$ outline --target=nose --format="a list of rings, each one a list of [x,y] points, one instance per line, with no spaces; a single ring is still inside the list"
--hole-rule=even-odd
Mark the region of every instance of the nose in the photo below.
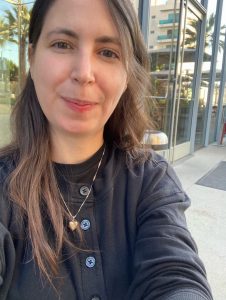
[[[77,54],[74,61],[73,68],[71,75],[72,80],[82,85],[91,84],[95,82],[94,69],[94,67],[91,56],[89,53],[82,53],[78,55]]]

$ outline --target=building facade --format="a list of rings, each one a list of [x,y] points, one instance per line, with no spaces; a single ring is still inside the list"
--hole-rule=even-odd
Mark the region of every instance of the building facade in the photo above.
[[[226,112],[226,87],[225,83],[226,71],[226,0],[205,0],[201,1],[191,0],[139,0],[140,20],[149,54],[151,66],[150,72],[153,96],[159,105],[159,112],[158,121],[159,129],[165,132],[169,139],[169,147],[167,156],[170,161],[174,161],[212,143],[220,143],[221,135]]]
[[[152,97],[156,99],[159,107],[157,118],[158,129],[166,133],[169,140],[168,150],[164,152],[169,161],[174,161],[192,153],[202,147],[207,146],[211,143],[219,143],[221,135],[226,104],[226,0],[204,0],[200,1],[192,0],[131,0],[139,16],[140,22],[150,59],[150,79],[152,83]],[[0,147],[10,140],[9,115],[23,84],[28,68],[26,56],[27,50],[27,34],[30,10],[34,1],[12,0],[0,0]]]

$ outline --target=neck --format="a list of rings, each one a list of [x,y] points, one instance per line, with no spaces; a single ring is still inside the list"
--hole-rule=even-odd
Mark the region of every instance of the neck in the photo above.
[[[81,163],[85,161],[90,158],[93,154],[97,152],[104,143],[102,134],[99,138],[92,139],[91,137],[83,137],[65,136],[67,135],[62,136],[56,133],[51,133],[51,145],[52,159],[54,162],[66,164],[76,164]]]

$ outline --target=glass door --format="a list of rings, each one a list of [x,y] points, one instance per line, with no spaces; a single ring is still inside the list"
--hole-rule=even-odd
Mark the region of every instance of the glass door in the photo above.
[[[178,50],[177,71],[174,89],[175,101],[172,123],[171,140],[170,160],[174,161],[183,157],[190,153],[191,145],[191,132],[193,113],[194,101],[197,101],[194,99],[196,84],[198,59],[199,45],[199,35],[202,22],[203,16],[196,7],[192,3],[192,1],[184,1],[181,8],[181,26],[180,35],[178,43]]]
[[[207,106],[209,89],[210,85],[211,73],[211,64],[212,58],[214,33],[216,9],[217,5],[217,0],[212,0],[210,5],[208,4],[205,36],[204,47],[204,51],[202,67],[201,74],[201,82],[199,98],[198,103],[198,113],[196,130],[195,139],[195,150],[204,147],[206,129],[207,113]],[[215,82],[215,87],[213,97],[214,97],[213,102],[213,107],[211,115],[211,119],[210,134],[212,138],[214,135],[216,117],[217,109],[217,102],[219,91],[219,77],[217,82]]]
[[[173,105],[173,91],[175,79],[176,61],[176,55],[177,43],[179,28],[180,4],[180,0],[150,0],[150,33],[148,47],[151,68],[150,72],[152,87],[152,94],[157,103],[158,109],[158,114],[154,116],[158,129],[164,132],[169,138],[171,130],[171,120]]]
[[[150,29],[148,46],[151,68],[152,93],[154,98],[157,102],[159,110],[159,114],[154,116],[158,125],[158,129],[166,133],[169,140],[169,150],[163,153],[169,161],[173,161],[185,156],[190,153],[191,145],[191,132],[193,117],[193,111],[195,99],[195,94],[196,76],[198,63],[199,41],[200,29],[202,24],[203,16],[201,12],[200,5],[197,1],[189,0],[185,1],[177,0],[150,0]]]

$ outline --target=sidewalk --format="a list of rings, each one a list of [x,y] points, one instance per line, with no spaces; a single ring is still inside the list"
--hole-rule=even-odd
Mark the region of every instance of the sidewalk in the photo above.
[[[211,188],[194,184],[210,170],[216,166],[220,161],[226,161],[226,145],[225,141],[223,146],[211,145],[206,148],[196,151],[194,155],[175,163],[174,168],[182,183],[185,190],[191,199],[191,206],[187,212],[187,220],[189,228],[198,246],[200,256],[206,267],[208,279],[212,289],[214,300],[226,300],[226,191]]]

